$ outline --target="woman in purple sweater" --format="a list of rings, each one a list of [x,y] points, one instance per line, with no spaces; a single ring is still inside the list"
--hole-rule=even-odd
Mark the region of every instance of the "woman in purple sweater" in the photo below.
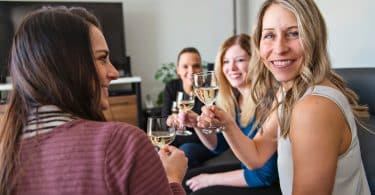
[[[118,77],[118,73],[109,60],[109,52],[106,42],[95,17],[82,8],[43,8],[28,15],[19,26],[13,41],[10,60],[10,67],[13,85],[13,90],[9,99],[8,108],[2,120],[0,135],[0,195],[13,194],[131,194],[138,195],[161,194],[186,194],[180,185],[188,164],[183,152],[173,147],[167,147],[161,150],[158,155],[142,130],[126,123],[106,122],[101,110],[108,108],[108,88],[110,81]]]

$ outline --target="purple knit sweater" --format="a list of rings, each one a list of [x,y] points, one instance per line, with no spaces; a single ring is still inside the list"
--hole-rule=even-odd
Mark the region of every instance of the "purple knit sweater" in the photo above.
[[[41,195],[44,194],[83,194],[88,195],[103,194],[151,195],[186,194],[180,184],[174,183],[168,184],[164,169],[160,160],[152,145],[143,131],[133,126],[124,123],[106,122],[96,122],[79,119],[64,124],[54,128],[52,131],[29,138],[23,139],[21,143],[21,163],[17,170],[17,176],[15,189],[13,194]]]

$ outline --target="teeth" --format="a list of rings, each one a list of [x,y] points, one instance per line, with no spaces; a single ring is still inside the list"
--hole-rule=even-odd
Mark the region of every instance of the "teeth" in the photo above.
[[[232,78],[237,78],[241,76],[238,74],[234,75],[229,76]]]
[[[273,61],[273,64],[277,66],[286,66],[292,63],[292,60],[279,60],[277,61]]]

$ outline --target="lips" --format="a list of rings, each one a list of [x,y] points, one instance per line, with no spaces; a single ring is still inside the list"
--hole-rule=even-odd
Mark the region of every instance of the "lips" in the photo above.
[[[293,64],[294,60],[275,60],[270,62],[272,63],[274,67],[279,68],[286,68]]]
[[[242,77],[242,74],[238,73],[233,73],[235,74],[230,74],[229,75],[228,74],[229,78],[233,79],[237,79]]]

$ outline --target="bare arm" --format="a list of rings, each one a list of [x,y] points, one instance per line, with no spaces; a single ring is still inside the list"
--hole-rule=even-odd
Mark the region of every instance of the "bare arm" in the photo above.
[[[318,96],[307,96],[296,105],[292,114],[290,132],[289,136],[291,141],[294,166],[293,185],[293,195],[300,195],[319,194],[323,195],[332,193],[335,178],[338,156],[342,153],[346,151],[350,144],[350,131],[343,114],[336,104],[326,98]]]
[[[244,135],[237,125],[233,118],[226,113],[218,107],[214,107],[210,108],[204,107],[202,110],[202,115],[198,119],[198,125],[201,127],[206,127],[210,122],[213,123],[222,125],[225,127],[224,136],[234,153],[240,161],[246,165],[250,169],[254,169],[262,167],[271,156],[273,155],[277,148],[277,119],[276,112],[269,117],[269,118],[263,125],[264,130],[263,134],[258,133],[253,140],[249,139],[246,135]]]
[[[216,148],[217,144],[217,138],[215,133],[208,135],[203,133],[201,128],[197,126],[197,120],[198,114],[191,110],[184,113],[184,124],[188,127],[194,128],[195,131],[201,141],[209,150],[213,150]],[[178,123],[182,122],[178,119],[178,120],[177,124]]]
[[[226,172],[211,174],[201,174],[196,176],[189,179],[186,183],[192,191],[195,191],[200,189],[203,188],[216,185],[232,186],[239,187],[246,187],[247,185],[246,181],[244,177],[244,174],[242,169],[238,169],[240,170],[235,170]]]

